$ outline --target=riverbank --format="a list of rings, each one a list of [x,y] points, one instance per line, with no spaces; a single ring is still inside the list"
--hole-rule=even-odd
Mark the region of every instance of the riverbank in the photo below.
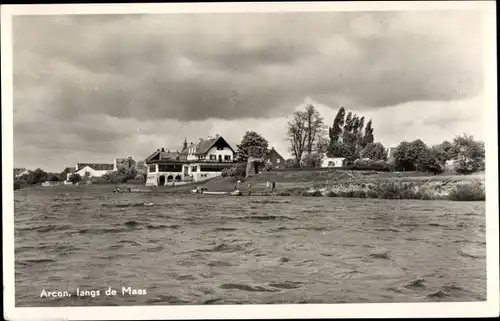
[[[484,172],[472,175],[432,175],[416,172],[386,172],[337,170],[323,171],[281,171],[260,173],[241,182],[238,187],[243,195],[248,195],[248,184],[251,183],[251,196],[292,196],[325,197],[368,198],[391,199],[449,200],[460,201],[481,201],[485,200]],[[229,192],[234,190],[237,179],[233,177],[218,177],[202,182],[195,182],[176,186],[140,187],[154,194],[184,194],[188,193],[197,186],[213,191]],[[62,186],[45,187],[39,186],[26,188],[59,189],[63,191],[69,191],[75,188],[86,188],[90,187],[109,192],[115,189],[116,184],[96,184],[98,185]],[[272,193],[266,186],[267,182],[276,182],[276,193]],[[138,188],[137,184],[118,184],[122,187]]]
[[[273,195],[266,186],[267,182],[276,182],[276,196],[312,196],[366,198],[395,199],[449,200],[462,201],[480,201],[485,200],[484,173],[480,173],[473,175],[435,175],[429,176],[424,173],[412,172],[401,173],[395,172],[349,171],[332,170],[327,172],[309,171],[291,172],[264,172],[248,179],[238,187],[243,194],[248,194],[248,183],[252,184],[251,191],[253,195]],[[229,191],[234,189],[235,178],[218,178],[202,186],[209,190],[220,191]]]

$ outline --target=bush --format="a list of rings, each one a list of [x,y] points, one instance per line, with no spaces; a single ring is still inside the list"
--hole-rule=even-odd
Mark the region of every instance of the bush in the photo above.
[[[226,168],[222,170],[221,175],[223,177],[233,177],[242,178],[246,177],[246,169],[247,163],[241,162],[240,162],[230,168]]]
[[[378,198],[378,193],[372,190],[368,190],[366,193],[366,198]]]
[[[338,197],[340,196],[336,193],[332,191],[329,191],[326,195],[326,196],[331,197]]]
[[[82,178],[78,173],[75,173],[71,174],[68,180],[69,181],[73,183],[74,184],[79,182],[83,179]]]
[[[449,199],[455,201],[485,201],[485,189],[484,185],[478,182],[472,182],[470,183],[464,183],[456,186],[452,190],[449,195]]]
[[[17,190],[21,188],[21,184],[17,182],[14,182],[13,186],[15,191],[16,190]]]
[[[304,156],[302,160],[302,165],[307,168],[317,168],[321,167],[322,161],[322,155],[321,155],[317,153],[312,153]]]
[[[376,161],[374,160],[356,160],[350,167],[351,170],[365,170],[386,171],[393,171],[394,169],[394,165],[385,161],[381,160]]]

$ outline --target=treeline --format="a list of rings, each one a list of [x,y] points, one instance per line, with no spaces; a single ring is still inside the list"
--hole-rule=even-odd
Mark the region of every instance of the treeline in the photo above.
[[[295,158],[287,160],[287,167],[321,167],[324,157],[333,157],[346,158],[343,165],[355,170],[369,169],[387,171],[419,171],[439,174],[444,171],[448,161],[453,161],[452,170],[460,174],[467,174],[484,170],[485,150],[483,142],[475,140],[472,136],[465,134],[457,136],[451,142],[445,141],[437,145],[429,146],[419,139],[409,142],[403,141],[397,146],[388,160],[388,149],[381,143],[375,141],[373,122],[342,107],[338,111],[330,128],[326,126],[323,118],[313,105],[307,105],[304,110],[295,112],[287,125],[287,139],[290,145],[289,150]]]
[[[56,173],[46,172],[39,168],[33,171],[29,171],[21,176],[17,177],[14,171],[14,185],[16,189],[22,186],[40,184],[47,181],[54,182],[62,182],[67,180],[72,183],[86,182],[88,180],[95,184],[113,184],[126,183],[131,180],[143,181],[145,182],[147,174],[145,169],[138,169],[135,162],[119,167],[117,171],[110,172],[100,177],[88,178],[77,173],[73,173],[68,176],[69,172],[66,170],[60,173]]]

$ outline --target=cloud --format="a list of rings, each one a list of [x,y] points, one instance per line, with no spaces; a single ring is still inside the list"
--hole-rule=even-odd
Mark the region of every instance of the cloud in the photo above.
[[[407,111],[411,109],[413,115],[424,118],[412,134],[434,128],[442,131],[447,126],[435,126],[441,122],[449,124],[447,131],[452,131],[466,120],[438,117],[426,118],[434,109],[442,116],[445,109],[432,106],[452,104],[464,104],[481,96],[483,84],[481,14],[473,11],[439,11],[433,12],[344,12],[221,14],[108,15],[17,16],[13,18],[14,95],[14,132],[16,161],[42,162],[51,153],[60,153],[58,163],[74,163],[77,158],[108,158],[112,155],[128,153],[144,157],[159,146],[176,147],[186,137],[204,137],[218,133],[236,143],[246,129],[260,131],[281,149],[285,150],[286,118],[308,97],[322,107],[325,115],[334,115],[340,105],[378,120],[380,137],[392,143],[400,137],[399,128],[408,128]],[[427,112],[418,112],[407,106],[418,106]],[[29,152],[22,146],[31,146]]]

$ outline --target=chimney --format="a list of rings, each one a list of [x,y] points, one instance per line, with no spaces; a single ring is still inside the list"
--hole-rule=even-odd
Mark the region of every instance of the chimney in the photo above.
[[[215,138],[219,138],[220,136],[221,135],[217,134],[216,133]]]
[[[165,152],[165,150],[162,146],[161,151],[161,152]]]

